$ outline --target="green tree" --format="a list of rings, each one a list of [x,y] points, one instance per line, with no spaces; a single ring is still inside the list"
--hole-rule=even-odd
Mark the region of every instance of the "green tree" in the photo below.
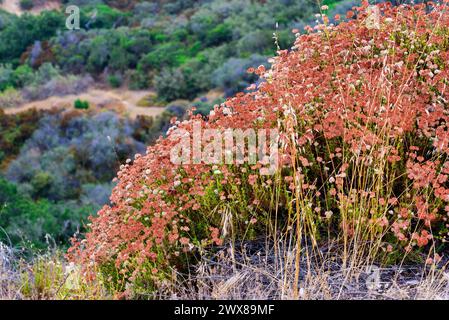
[[[37,16],[26,13],[17,18],[12,20],[0,33],[0,63],[10,62],[17,65],[20,55],[32,44],[38,40],[46,40],[55,35],[57,30],[65,27],[65,18],[64,14],[53,11],[45,11]]]

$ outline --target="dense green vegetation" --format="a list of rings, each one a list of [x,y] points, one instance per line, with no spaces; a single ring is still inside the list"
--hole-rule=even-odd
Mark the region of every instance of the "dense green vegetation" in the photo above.
[[[294,36],[290,31],[294,28],[302,29],[307,23],[313,23],[313,14],[319,11],[316,1],[309,0],[257,1],[168,1],[135,3],[132,9],[122,11],[97,1],[81,7],[81,20],[82,30],[72,31],[65,30],[65,15],[59,12],[44,12],[36,16],[26,14],[18,17],[3,13],[0,17],[0,63],[4,65],[0,70],[0,89],[11,87],[19,88],[28,85],[22,81],[38,70],[42,64],[49,63],[66,74],[89,74],[97,79],[101,79],[116,87],[126,82],[131,89],[156,88],[161,100],[192,99],[213,88],[221,88],[227,96],[241,90],[255,80],[245,73],[246,67],[267,64],[266,59],[275,53],[276,47],[272,32],[277,34],[280,47],[285,49],[289,48]],[[339,1],[326,1],[335,5]],[[73,1],[80,4],[84,1]]]
[[[15,157],[20,152],[20,148],[27,139],[31,137],[32,134],[38,126],[38,122],[42,114],[42,113],[33,110],[19,115],[6,116],[0,108],[0,168],[3,168],[11,158]]]
[[[20,245],[21,248],[34,249],[43,249],[50,245],[65,246],[74,233],[84,230],[82,223],[85,219],[95,208],[91,206],[79,206],[74,203],[55,203],[46,199],[34,200],[20,192],[15,185],[0,177],[0,217],[1,221],[0,230],[0,241],[15,246]]]

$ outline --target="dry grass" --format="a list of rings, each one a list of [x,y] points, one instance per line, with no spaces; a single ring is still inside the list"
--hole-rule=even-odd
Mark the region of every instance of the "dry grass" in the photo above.
[[[276,253],[273,244],[267,245],[260,242],[245,242],[234,247],[230,245],[223,247],[213,254],[205,254],[192,273],[186,277],[179,275],[175,293],[172,286],[168,286],[154,297],[165,299],[263,299],[295,299],[294,287],[295,271],[295,249],[288,249],[279,244]],[[449,299],[449,276],[444,265],[425,266],[421,264],[381,266],[374,264],[343,268],[338,247],[326,247],[321,251],[323,259],[316,259],[312,252],[306,253],[303,248],[298,287],[299,291],[299,299],[325,300],[396,299]]]
[[[57,251],[50,251],[42,255],[37,255],[30,261],[26,261],[18,257],[13,250],[0,243],[0,300],[76,300],[109,299],[112,297],[106,293],[100,281],[92,281],[88,282],[83,279],[79,268],[72,264],[66,263],[61,252]]]
[[[198,300],[209,299],[266,300],[295,299],[294,287],[296,253],[294,248],[290,249],[283,243],[276,245],[262,241],[249,241],[220,247],[213,252],[204,252],[199,261],[192,269],[190,274],[176,274],[176,281],[163,284],[157,293],[141,293],[127,298],[152,299],[177,299]],[[449,275],[446,271],[446,263],[438,265],[426,266],[422,264],[381,266],[374,264],[348,268],[342,268],[341,251],[340,246],[327,246],[320,249],[320,259],[312,252],[307,253],[302,248],[299,282],[299,299],[325,300],[408,299],[444,300],[449,299]],[[114,296],[105,292],[104,286],[99,282],[87,284],[76,267],[65,263],[60,255],[54,253],[36,257],[32,262],[25,264],[15,258],[12,250],[0,243],[0,300],[44,299],[51,300],[78,299],[109,299]]]
[[[1,243],[0,244],[0,299],[17,299],[17,292],[15,289],[15,284],[18,280],[17,273],[14,272],[12,264],[13,264],[13,258],[14,256],[12,250],[8,247]]]

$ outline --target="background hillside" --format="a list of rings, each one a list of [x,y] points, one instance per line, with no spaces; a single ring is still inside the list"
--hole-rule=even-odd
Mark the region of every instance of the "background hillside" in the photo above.
[[[302,30],[306,24],[313,24],[320,6],[313,0],[239,1],[5,1],[1,3],[0,18],[0,239],[16,247],[43,248],[48,246],[49,234],[58,245],[64,246],[75,231],[83,231],[84,219],[107,203],[113,185],[111,181],[121,164],[136,153],[140,153],[166,131],[171,117],[184,118],[188,108],[194,106],[205,116],[213,106],[258,80],[256,76],[245,71],[250,67],[269,66],[268,58],[274,55],[278,45],[282,49],[290,48],[294,40],[292,29]],[[64,7],[71,3],[81,8],[81,30],[70,31],[65,28]],[[353,5],[353,1],[325,1],[333,13],[344,12]]]

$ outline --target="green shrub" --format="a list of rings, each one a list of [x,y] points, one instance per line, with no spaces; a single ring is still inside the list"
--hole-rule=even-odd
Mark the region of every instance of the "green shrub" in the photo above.
[[[121,11],[104,4],[98,4],[96,5],[89,5],[81,7],[81,25],[88,26],[88,28],[102,28],[106,29],[113,28],[118,21],[126,22],[127,13]],[[94,19],[91,18],[94,11],[96,14],[96,18]]]
[[[12,66],[9,64],[5,64],[7,65],[0,65],[0,91],[2,91],[9,87],[13,86],[13,73]]]
[[[33,188],[33,196],[38,198],[45,197],[46,197],[51,185],[53,179],[50,173],[41,171],[35,175],[31,181],[31,184]]]
[[[139,70],[128,70],[127,75],[129,80],[129,84],[128,85],[130,90],[136,90],[145,89],[149,87],[150,80],[148,75],[144,72]]]
[[[92,208],[80,208],[72,207],[67,204],[56,204],[46,200],[40,200],[34,201],[29,197],[23,195],[17,187],[13,184],[0,177],[0,230],[5,231],[0,233],[0,240],[7,243],[11,242],[12,245],[20,245],[32,249],[42,249],[48,246],[48,236],[49,234],[58,245],[68,245],[70,237],[82,226],[82,221],[87,215]]]
[[[208,32],[206,36],[206,43],[208,46],[212,46],[220,44],[220,43],[228,41],[232,39],[232,30],[230,26],[226,24],[220,24]]]
[[[19,91],[11,87],[7,87],[4,91],[0,93],[0,108],[10,108],[15,107],[22,103],[23,101],[22,96]]]
[[[33,0],[20,0],[20,6],[22,10],[31,10],[34,6]]]
[[[158,94],[159,98],[165,101],[173,101],[173,100],[186,98],[189,99],[193,97],[188,90],[191,89],[187,84],[186,78],[182,70],[178,69],[172,70],[164,69],[159,75],[155,77],[155,87]]]
[[[2,166],[4,160],[16,156],[19,152],[23,144],[30,138],[34,131],[38,126],[42,113],[32,109],[17,115],[6,115],[2,113],[2,109],[0,107],[0,153],[4,154],[0,158],[0,166]]]
[[[52,11],[44,11],[38,16],[26,14],[17,17],[10,18],[7,24],[6,23],[0,33],[0,63],[10,63],[15,66],[20,64],[20,58],[29,47],[38,40],[43,41],[47,40],[56,34],[56,30],[64,28],[65,24],[65,17],[63,13]]]
[[[76,101],[75,99],[74,105],[75,109],[79,109],[86,110],[89,108],[89,102],[87,101],[85,101],[78,99]]]
[[[122,77],[119,75],[110,75],[107,80],[109,84],[112,88],[117,88],[121,86],[122,84]]]
[[[14,70],[13,75],[14,83],[17,87],[21,87],[25,85],[31,80],[32,80],[34,76],[33,74],[33,70],[30,66],[26,65],[21,65]]]
[[[165,67],[171,67],[180,65],[185,60],[184,56],[186,56],[185,48],[180,43],[176,42],[169,42],[157,46],[153,51],[142,57],[139,63],[139,68],[144,70],[148,70],[155,69],[160,70]]]

